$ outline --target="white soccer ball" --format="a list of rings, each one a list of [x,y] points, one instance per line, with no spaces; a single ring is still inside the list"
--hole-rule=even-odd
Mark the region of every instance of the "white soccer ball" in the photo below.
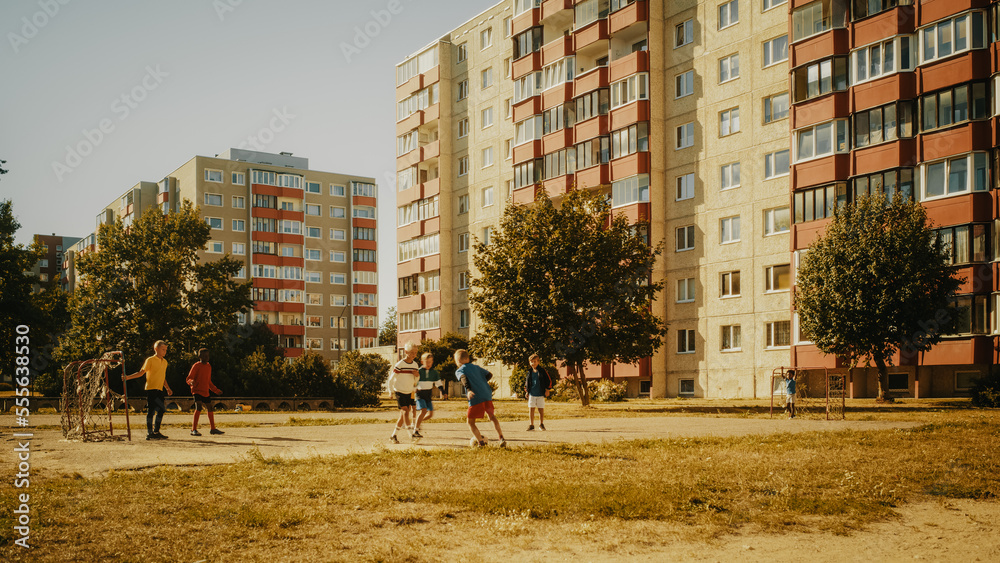
[[[476,448],[480,446],[479,442],[475,437],[471,437],[470,440],[470,447]],[[486,440],[484,437],[484,441]]]

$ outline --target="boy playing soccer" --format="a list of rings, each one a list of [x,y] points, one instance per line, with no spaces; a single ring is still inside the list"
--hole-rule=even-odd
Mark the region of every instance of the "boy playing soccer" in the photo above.
[[[434,361],[432,352],[425,352],[421,358],[423,366],[418,370],[419,374],[419,379],[417,385],[417,390],[416,409],[420,412],[419,416],[416,420],[413,435],[414,438],[423,438],[419,431],[423,421],[431,419],[434,413],[434,408],[432,400],[433,388],[436,385],[440,390],[444,400],[444,388],[438,371],[433,369]]]
[[[486,443],[476,425],[476,420],[485,414],[493,424],[497,432],[500,442],[499,447],[505,448],[506,444],[499,422],[494,413],[494,408],[492,400],[492,390],[488,384],[489,379],[493,376],[490,372],[470,362],[469,353],[464,349],[458,349],[454,354],[455,363],[459,366],[456,372],[456,379],[462,382],[468,392],[469,407],[467,411],[467,422],[480,447],[485,446]]]
[[[206,408],[211,429],[210,434],[219,435],[225,433],[216,428],[214,420],[214,410],[209,398],[210,391],[220,396],[223,392],[211,382],[211,366],[209,362],[209,351],[203,347],[199,352],[199,361],[193,364],[186,381],[190,387],[195,400],[195,411],[193,417],[192,436],[202,436],[198,429],[198,424],[203,404]]]
[[[167,343],[159,339],[154,345],[155,355],[147,357],[140,371],[128,376],[123,376],[123,380],[127,381],[146,375],[145,389],[147,393],[147,414],[146,418],[147,432],[146,440],[160,440],[169,438],[159,432],[160,427],[165,410],[164,393],[164,388],[167,394],[174,395],[165,379],[167,363],[164,357],[167,351]]]
[[[391,443],[398,445],[399,441],[396,435],[401,428],[408,428],[410,424],[410,407],[414,405],[413,395],[416,382],[419,376],[418,371],[419,367],[415,360],[417,353],[417,346],[410,341],[404,345],[405,358],[396,362],[388,381],[389,390],[395,395],[400,413],[396,426],[390,438]]]

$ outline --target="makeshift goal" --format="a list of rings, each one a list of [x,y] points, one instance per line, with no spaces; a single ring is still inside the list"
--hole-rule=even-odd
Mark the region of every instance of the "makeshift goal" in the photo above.
[[[111,374],[125,376],[123,355],[121,351],[106,352],[101,358],[72,362],[63,369],[63,390],[60,402],[62,429],[65,438],[86,441],[96,441],[122,439],[126,437],[131,441],[131,435],[127,405],[127,392],[123,383],[123,393],[118,393],[112,390],[110,384]],[[125,435],[115,435],[112,416],[119,404],[125,404]]]
[[[780,367],[773,370],[771,378],[771,416],[785,408],[787,396],[785,378],[786,374],[792,374],[796,383],[795,390],[795,406],[796,416],[824,417],[828,420],[845,418],[845,408],[847,391],[845,374],[831,372],[826,368],[797,368]]]

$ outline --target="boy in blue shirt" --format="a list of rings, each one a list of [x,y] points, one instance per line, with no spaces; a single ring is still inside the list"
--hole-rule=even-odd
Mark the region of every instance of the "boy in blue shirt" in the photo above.
[[[485,446],[486,442],[476,426],[476,419],[480,418],[485,414],[493,424],[497,432],[500,442],[499,447],[505,448],[506,444],[499,422],[494,413],[494,408],[492,400],[492,390],[488,384],[489,379],[493,376],[490,372],[470,362],[469,353],[464,349],[458,349],[454,354],[455,363],[459,366],[456,371],[456,377],[465,387],[468,391],[467,395],[469,403],[469,407],[467,411],[467,422],[479,447]]]
[[[795,418],[795,397],[796,391],[795,372],[794,370],[790,370],[784,375],[786,387],[786,409],[789,410],[790,414],[789,418]]]

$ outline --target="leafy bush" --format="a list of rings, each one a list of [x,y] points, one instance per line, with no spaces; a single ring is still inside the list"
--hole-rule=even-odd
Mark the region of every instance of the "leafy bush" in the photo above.
[[[977,379],[971,391],[972,402],[974,406],[980,407],[995,408],[1000,407],[1000,373],[995,372],[982,378]]]
[[[567,379],[559,379],[555,384],[550,395],[549,399],[555,401],[563,402],[568,401],[575,401],[579,400],[579,395],[576,387],[574,383],[571,379],[565,378]]]
[[[355,349],[344,354],[341,359],[334,377],[334,397],[338,407],[348,407],[374,406],[379,404],[379,397],[386,382],[391,365],[387,360],[377,354],[369,353],[362,354]]]
[[[601,379],[601,380],[589,382],[589,390],[592,400],[600,402],[619,402],[625,400],[627,393],[627,383],[613,381],[609,379]]]

